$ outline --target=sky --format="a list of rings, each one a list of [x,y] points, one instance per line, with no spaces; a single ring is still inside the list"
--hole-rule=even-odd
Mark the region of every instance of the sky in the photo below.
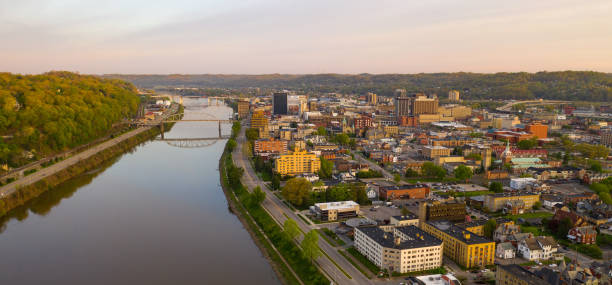
[[[128,74],[258,74],[281,73],[299,74],[314,73],[364,73],[499,72],[577,70],[612,72],[612,0],[524,0],[502,1],[480,0],[429,0],[423,1],[401,0],[311,0],[303,1],[281,0],[171,0],[110,0],[100,1],[78,0],[0,0],[0,72],[36,74],[53,70],[65,70],[89,74],[123,73]]]

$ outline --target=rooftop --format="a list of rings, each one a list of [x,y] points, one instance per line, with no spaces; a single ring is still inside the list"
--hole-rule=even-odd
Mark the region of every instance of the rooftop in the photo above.
[[[524,281],[528,284],[540,285],[541,284],[543,285],[548,283],[538,277],[529,271],[518,265],[515,264],[511,265],[499,265],[498,268],[502,269],[507,272],[508,272],[513,275]]]
[[[394,229],[408,236],[408,240],[402,240],[398,245],[395,241],[395,238],[393,234],[384,231],[378,227],[357,227],[356,230],[360,231],[384,247],[402,250],[425,247],[438,246],[442,244],[442,241],[415,226],[410,226],[398,227]]]
[[[315,207],[325,210],[338,210],[347,208],[351,208],[359,205],[359,204],[353,201],[343,201],[339,202],[335,202],[317,203],[316,202]]]
[[[427,223],[432,226],[445,233],[464,243],[469,244],[491,243],[494,241],[489,240],[477,235],[467,231],[457,226],[452,224],[448,221],[444,220],[437,221],[428,221]]]

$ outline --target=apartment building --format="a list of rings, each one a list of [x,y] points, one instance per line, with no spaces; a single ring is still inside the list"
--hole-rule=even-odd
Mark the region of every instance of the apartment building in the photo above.
[[[526,209],[531,209],[535,203],[540,200],[540,194],[536,193],[526,192],[517,192],[513,193],[501,193],[489,194],[485,196],[484,203],[484,207],[488,209],[489,211],[494,212],[502,209],[506,203],[506,202],[511,201],[519,200],[523,201]]]
[[[412,102],[411,111],[411,115],[428,114],[436,114],[438,111],[438,100],[435,96],[433,97],[428,97],[423,94],[416,94]]]
[[[265,116],[263,111],[255,111],[252,116],[251,119],[251,123],[250,121],[251,128],[255,128],[259,130],[259,138],[268,138],[269,136],[269,122],[267,117]]]
[[[275,171],[282,175],[295,175],[307,173],[315,173],[319,171],[320,167],[320,161],[318,157],[313,153],[305,151],[297,151],[287,154],[281,155],[276,159],[275,164]]]
[[[464,222],[467,212],[465,203],[454,200],[449,201],[445,202],[437,201],[430,201],[422,201],[419,206],[419,217],[421,224],[427,221],[446,220],[454,222]]]
[[[448,94],[448,100],[451,101],[460,101],[460,92],[456,90],[450,90]]]
[[[342,220],[354,217],[356,217],[359,211],[359,204],[353,201],[342,201],[339,202],[316,203],[311,209],[321,221],[331,221]]]
[[[392,232],[387,232],[377,227],[359,227],[355,228],[355,248],[368,259],[381,268],[387,269],[393,272],[403,273],[435,269],[442,266],[443,252],[442,241],[415,226],[398,227],[394,228]]]
[[[476,140],[472,138],[468,137],[449,137],[451,138],[438,139],[434,139],[430,142],[432,146],[441,146],[455,148],[453,147],[463,146],[467,144],[471,144],[476,143]]]
[[[458,264],[466,268],[481,267],[494,264],[495,246],[495,242],[489,240],[458,227],[452,224],[448,221],[429,221],[422,224],[422,229],[437,238],[443,241],[444,245],[444,254]]]
[[[515,264],[509,265],[498,265],[495,276],[496,284],[501,285],[545,285],[549,284],[549,283],[539,278],[533,273],[529,271],[523,267]]]
[[[284,140],[276,140],[273,138],[269,139],[259,139],[254,142],[254,153],[257,155],[265,153],[283,154],[288,151],[288,141]]]
[[[249,101],[241,100],[237,102],[237,107],[238,117],[241,119],[245,118],[248,116],[250,107],[250,103]]]
[[[429,158],[433,159],[433,158],[441,156],[449,156],[451,153],[452,149],[441,146],[426,146],[424,147],[423,148],[423,156]]]
[[[455,224],[458,227],[475,234],[480,236],[484,236],[484,225],[489,221],[484,219],[478,219],[480,220],[475,220],[473,221]],[[509,219],[503,218],[497,218],[496,220],[496,224],[498,227],[502,225],[507,225],[505,226],[514,225],[514,221]]]

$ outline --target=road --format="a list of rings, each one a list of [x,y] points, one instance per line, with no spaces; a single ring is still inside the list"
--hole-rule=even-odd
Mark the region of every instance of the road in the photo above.
[[[266,198],[262,204],[275,220],[282,224],[288,217],[296,221],[301,230],[305,233],[319,227],[308,225],[299,217],[271,191],[265,185],[257,176],[249,161],[247,156],[242,152],[243,146],[246,142],[246,138],[244,134],[245,127],[243,126],[242,130],[237,139],[238,146],[236,147],[232,156],[235,164],[244,169],[243,182],[250,190],[259,185],[266,193]],[[374,281],[368,279],[349,262],[342,256],[338,253],[337,248],[332,247],[324,240],[320,237],[319,242],[319,247],[345,271],[353,278],[351,280],[342,272],[324,255],[320,257],[316,260],[325,273],[331,277],[336,284],[370,284]]]

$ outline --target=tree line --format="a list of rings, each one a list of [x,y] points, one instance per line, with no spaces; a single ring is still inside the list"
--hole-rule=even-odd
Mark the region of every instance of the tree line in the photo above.
[[[443,96],[451,89],[461,90],[463,99],[533,99],[538,98],[551,99],[608,102],[612,101],[612,74],[586,71],[560,71],[562,72],[512,73],[499,73],[489,74],[460,72],[456,73],[402,74],[360,74],[356,75],[334,74],[289,75],[285,74],[250,75],[216,75],[212,74],[200,75],[106,75],[110,78],[119,78],[130,81],[139,86],[151,88],[157,86],[184,86],[206,88],[246,88],[257,87],[271,90],[287,88],[308,93],[321,93],[334,92],[358,94],[373,92],[383,96],[393,96],[394,89],[403,88],[410,92],[419,92],[436,93]]]

